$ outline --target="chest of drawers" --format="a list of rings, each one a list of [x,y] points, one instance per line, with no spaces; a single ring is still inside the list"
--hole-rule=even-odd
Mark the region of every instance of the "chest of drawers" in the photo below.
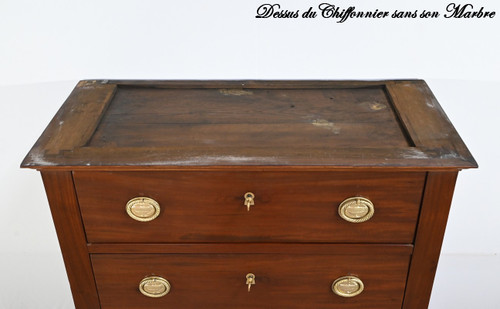
[[[79,83],[21,164],[41,170],[76,308],[392,308],[419,309],[427,307],[458,170],[476,167],[475,162],[424,81],[112,81],[98,80]]]

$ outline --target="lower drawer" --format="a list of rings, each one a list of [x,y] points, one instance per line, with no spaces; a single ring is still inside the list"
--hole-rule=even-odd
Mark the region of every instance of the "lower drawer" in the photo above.
[[[236,253],[160,254],[92,254],[92,261],[102,308],[280,308],[361,308],[382,309],[401,308],[410,256],[408,251],[379,247],[370,254],[362,253],[358,249],[351,252],[343,250],[337,253]],[[339,296],[332,291],[332,285],[335,280],[345,276],[352,276],[351,280],[344,280],[338,284],[337,291],[349,295],[355,294],[362,284],[365,288],[359,295],[351,297]],[[164,292],[167,285],[170,289],[167,295],[159,297],[149,297],[142,294],[139,288],[141,281],[145,291],[153,294]],[[158,279],[147,281],[148,276],[164,278],[168,284]],[[246,276],[250,274],[255,275],[254,284]],[[355,281],[358,277],[362,282]]]

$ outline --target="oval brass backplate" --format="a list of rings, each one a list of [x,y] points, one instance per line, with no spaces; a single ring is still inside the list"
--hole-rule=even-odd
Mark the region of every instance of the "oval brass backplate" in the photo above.
[[[155,219],[160,213],[160,206],[158,202],[151,198],[147,197],[137,197],[128,201],[126,205],[126,210],[128,215],[135,220],[143,222],[151,221]]]
[[[369,199],[361,197],[352,197],[345,200],[339,205],[338,212],[341,217],[345,220],[352,223],[359,223],[367,221],[373,216],[375,211],[373,203]]]
[[[359,295],[364,289],[364,285],[362,281],[358,277],[352,276],[345,276],[339,278],[334,281],[331,287],[332,291],[336,294],[342,297],[353,297]]]
[[[140,292],[144,295],[149,297],[156,298],[164,296],[170,292],[171,285],[167,280],[161,277],[155,276],[151,276],[145,278],[140,282],[139,287]]]

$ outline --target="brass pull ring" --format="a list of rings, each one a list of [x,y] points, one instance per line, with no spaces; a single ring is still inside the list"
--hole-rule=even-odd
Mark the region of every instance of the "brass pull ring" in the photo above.
[[[169,293],[171,288],[169,281],[161,277],[155,276],[151,276],[145,278],[140,282],[139,287],[140,292],[144,295],[148,297],[157,298],[162,297]]]
[[[345,220],[352,223],[359,223],[367,221],[374,215],[374,205],[369,199],[361,197],[352,197],[345,200],[339,205],[338,212],[341,217]]]
[[[364,289],[364,285],[362,281],[358,277],[352,276],[345,276],[339,278],[334,281],[331,287],[332,291],[337,295],[344,297],[353,297],[361,294]]]
[[[158,202],[151,198],[147,197],[135,197],[127,202],[126,207],[126,211],[129,216],[133,219],[142,222],[146,222],[151,221],[158,217],[160,213],[160,206]]]

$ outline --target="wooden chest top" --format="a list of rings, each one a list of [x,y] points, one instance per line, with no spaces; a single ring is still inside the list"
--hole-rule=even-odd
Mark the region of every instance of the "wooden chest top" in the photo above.
[[[476,163],[424,81],[420,80],[382,81],[121,81],[94,80],[82,81],[78,84],[23,162],[21,166],[42,169],[124,169],[131,168],[168,170],[182,168],[204,168],[259,167],[263,168],[290,167],[296,169],[338,169],[355,167],[380,168],[394,167],[421,170],[446,170],[476,167]]]
[[[76,87],[22,163],[23,167],[40,168],[66,267],[76,308],[264,308],[423,309],[428,304],[458,169],[475,167],[476,163],[423,80],[402,81],[81,81]]]

